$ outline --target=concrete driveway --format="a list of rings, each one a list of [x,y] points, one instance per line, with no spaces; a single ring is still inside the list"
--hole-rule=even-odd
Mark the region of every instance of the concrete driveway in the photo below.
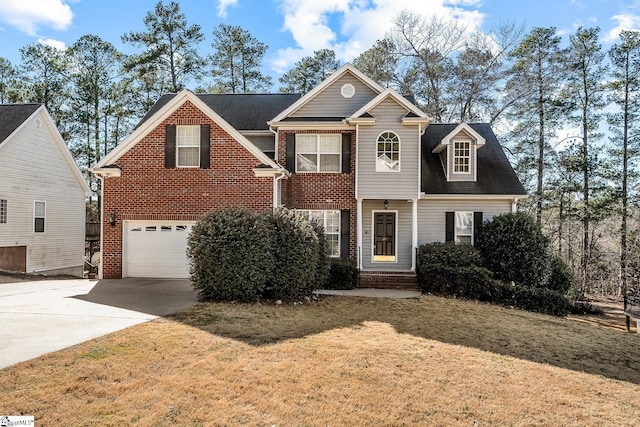
[[[88,340],[166,315],[189,307],[197,303],[197,296],[189,280],[129,279],[93,281],[78,279],[74,280],[51,280],[27,282],[0,283],[0,369],[51,352],[66,348]]]

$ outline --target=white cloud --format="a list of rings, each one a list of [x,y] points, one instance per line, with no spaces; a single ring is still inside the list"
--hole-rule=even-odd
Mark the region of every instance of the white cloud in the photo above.
[[[426,16],[436,15],[447,18],[456,19],[472,28],[479,26],[485,17],[479,11],[466,9],[480,5],[481,0],[423,0],[419,2],[411,0],[281,0],[279,9],[284,19],[282,30],[290,32],[297,46],[278,50],[276,57],[272,62],[272,66],[276,72],[281,73],[290,68],[293,64],[304,56],[312,55],[313,51],[324,48],[333,49],[340,61],[351,61],[358,55],[373,45],[377,39],[382,39],[391,28],[392,18],[405,8]]]
[[[47,45],[59,50],[63,51],[66,49],[66,45],[64,42],[53,39],[44,39],[40,38],[36,41],[40,44]]]
[[[611,20],[617,22],[617,26],[604,35],[603,41],[608,42],[615,42],[618,38],[621,31],[625,30],[636,31],[640,31],[640,15],[628,13],[624,14],[619,14],[612,17]]]
[[[218,3],[217,16],[222,18],[226,18],[227,16],[227,9],[236,5],[238,1],[239,0],[218,0]]]
[[[2,0],[0,3],[0,20],[32,36],[36,35],[39,26],[45,26],[50,27],[56,30],[64,30],[69,27],[73,18],[73,14],[69,5],[65,3],[65,0]]]

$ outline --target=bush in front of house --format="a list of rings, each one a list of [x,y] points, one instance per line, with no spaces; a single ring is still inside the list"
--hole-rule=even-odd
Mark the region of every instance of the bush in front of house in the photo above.
[[[493,272],[497,278],[503,281],[530,287],[546,287],[551,271],[551,257],[548,250],[549,244],[541,229],[527,213],[518,212],[499,215],[484,223],[476,243],[484,261],[484,266]]]
[[[194,226],[188,240],[187,254],[191,261],[190,270],[192,283],[201,300],[225,300],[254,301],[263,295],[267,279],[271,275],[273,260],[271,234],[269,227],[262,217],[244,209],[225,209],[211,212],[203,216]]]
[[[501,281],[493,278],[493,273],[481,265],[482,259],[477,249],[469,245],[457,245],[450,243],[433,243],[422,245],[418,251],[418,264],[417,275],[418,281],[424,292],[482,301],[542,313],[560,316],[566,315],[571,308],[571,304],[564,294],[551,289],[529,287]]]
[[[327,289],[331,289],[346,290],[356,288],[358,276],[358,271],[354,261],[348,259],[332,258],[330,262],[329,278],[324,287]]]
[[[273,212],[269,212],[263,215],[271,231],[271,237],[273,258],[272,273],[267,284],[265,296],[269,298],[282,299],[298,298],[309,295],[319,284],[326,283],[328,270],[321,264],[326,262],[326,243],[318,237],[318,232],[321,228],[310,223],[306,218],[292,210],[282,208]]]
[[[555,254],[551,256],[550,275],[545,287],[560,293],[567,296],[574,286],[574,276],[568,265],[559,256]]]

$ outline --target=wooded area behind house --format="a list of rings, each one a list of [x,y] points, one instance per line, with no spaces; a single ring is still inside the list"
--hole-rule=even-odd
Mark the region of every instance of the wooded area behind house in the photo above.
[[[407,11],[393,17],[389,34],[353,60],[353,65],[383,86],[413,97],[417,104],[437,122],[491,122],[530,196],[518,208],[531,213],[545,230],[555,250],[571,266],[585,293],[618,294],[630,289],[640,289],[640,215],[639,178],[640,132],[640,32],[622,30],[619,41],[606,51],[601,47],[599,28],[580,28],[563,40],[553,28],[527,28],[507,23],[484,33],[441,18],[421,16]],[[268,47],[241,27],[221,24],[211,30],[211,46],[203,52],[198,46],[206,40],[203,28],[190,24],[176,2],[158,3],[144,18],[145,31],[124,34],[121,39],[138,52],[128,56],[97,35],[84,35],[64,51],[39,43],[20,48],[21,64],[14,64],[0,56],[0,103],[44,103],[94,191],[98,192],[98,182],[87,170],[123,140],[162,94],[188,88],[196,92],[227,93],[261,93],[273,91],[273,78],[264,72],[263,59]],[[279,78],[279,92],[306,93],[341,65],[333,50],[321,49],[302,59]],[[96,208],[88,210],[89,216],[96,215]]]

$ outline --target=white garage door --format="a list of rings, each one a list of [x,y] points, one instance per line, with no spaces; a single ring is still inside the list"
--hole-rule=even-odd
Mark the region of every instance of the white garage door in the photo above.
[[[129,222],[125,223],[124,250],[124,277],[174,278],[189,278],[188,261],[186,254],[187,239],[192,227],[192,222]]]

